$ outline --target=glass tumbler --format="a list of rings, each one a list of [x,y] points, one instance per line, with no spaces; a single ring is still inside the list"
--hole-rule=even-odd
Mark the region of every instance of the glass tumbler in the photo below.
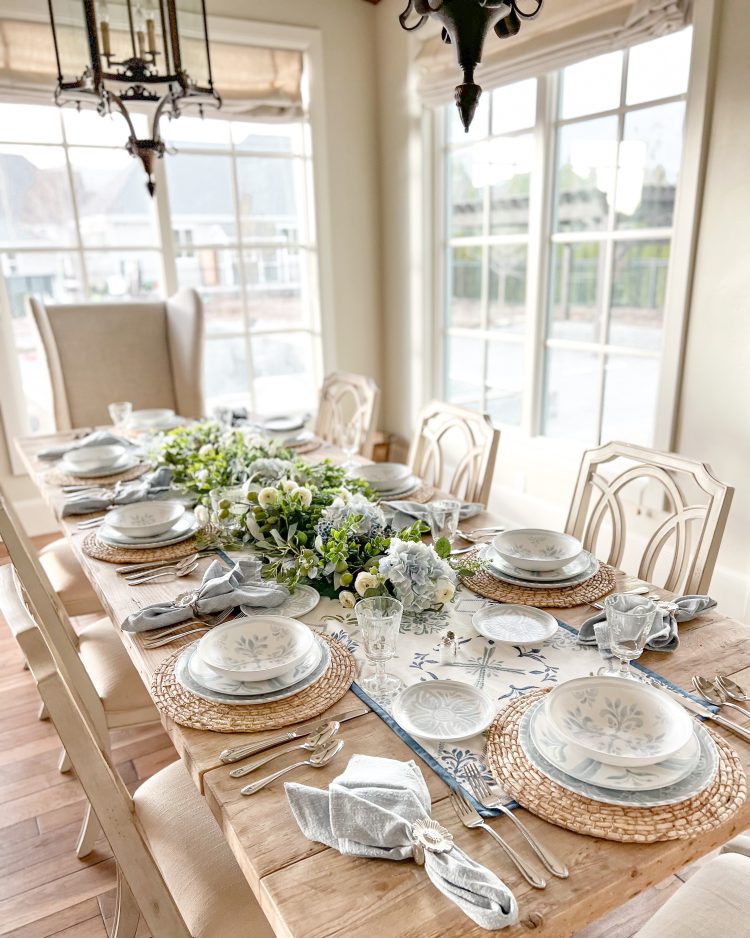
[[[621,661],[618,676],[636,680],[640,679],[630,666],[630,662],[640,657],[651,632],[656,616],[660,614],[659,608],[652,600],[621,594],[614,594],[604,599],[611,652]]]
[[[378,596],[362,599],[356,604],[355,610],[362,639],[365,655],[374,668],[374,674],[359,680],[360,686],[375,700],[387,702],[404,688],[403,680],[386,672],[386,662],[395,656],[397,639],[399,632],[403,609],[401,602],[389,596]]]
[[[222,487],[211,490],[210,496],[212,509],[212,520],[223,532],[230,534],[237,525],[238,519],[233,506],[246,501],[242,486]]]
[[[127,401],[121,402],[113,402],[108,405],[108,412],[111,420],[114,426],[119,429],[126,429],[133,409],[132,403]]]
[[[458,500],[446,499],[429,503],[431,535],[434,543],[441,537],[446,537],[451,544],[455,542],[459,521],[461,504]]]

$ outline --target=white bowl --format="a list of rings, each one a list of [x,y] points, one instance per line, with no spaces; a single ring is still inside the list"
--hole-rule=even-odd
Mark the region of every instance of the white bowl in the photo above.
[[[575,560],[583,550],[581,543],[570,535],[542,529],[517,529],[498,534],[493,541],[493,546],[503,559],[517,568],[530,571],[540,571],[555,570]]]
[[[86,470],[110,467],[119,461],[126,452],[126,448],[118,443],[108,445],[88,446],[71,449],[65,453],[64,459],[70,466],[80,470]]]
[[[121,506],[109,511],[105,517],[105,523],[121,534],[129,537],[142,538],[154,537],[169,531],[178,522],[185,512],[185,506],[179,502],[169,501],[146,501]]]
[[[218,673],[231,675],[240,680],[247,681],[267,680],[280,675],[299,664],[309,652],[316,640],[312,629],[295,619],[279,616],[268,615],[241,618],[211,629],[199,642],[198,653],[203,661]]]
[[[662,691],[639,681],[607,676],[592,676],[568,681],[555,688],[545,699],[545,714],[560,735],[568,742],[574,744],[589,757],[605,764],[628,767],[639,767],[658,763],[674,755],[688,742],[693,730],[692,719],[683,707]]]
[[[158,408],[156,409],[146,409],[136,410],[132,412],[128,420],[129,426],[138,429],[157,428],[170,423],[175,416],[175,410],[164,408]]]
[[[402,464],[390,462],[366,464],[356,467],[354,474],[376,488],[385,489],[402,486],[411,474],[410,468]]]

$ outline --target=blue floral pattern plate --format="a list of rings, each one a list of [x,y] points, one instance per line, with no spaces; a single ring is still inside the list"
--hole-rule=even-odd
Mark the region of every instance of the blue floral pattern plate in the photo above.
[[[518,726],[519,739],[522,748],[529,761],[542,773],[565,789],[593,800],[609,804],[630,807],[654,807],[679,803],[697,795],[709,785],[714,777],[718,766],[718,751],[707,730],[700,723],[694,723],[694,730],[700,746],[700,754],[694,770],[680,781],[673,784],[648,790],[632,791],[623,791],[601,786],[577,779],[563,771],[543,756],[532,739],[530,729],[532,717],[537,707],[532,705],[523,715]],[[543,706],[543,700],[536,706]]]
[[[97,531],[97,538],[105,544],[111,546],[126,549],[149,549],[176,544],[193,536],[198,529],[193,512],[188,511],[165,533],[149,538],[135,538],[121,533],[104,522]]]
[[[531,644],[539,645],[549,639],[557,632],[558,626],[557,620],[550,614],[534,607],[518,604],[503,604],[491,603],[478,610],[472,617],[472,624],[479,634],[495,641],[514,645]]]
[[[322,656],[322,644],[316,641],[304,660],[293,668],[277,677],[262,681],[240,681],[227,674],[218,674],[205,664],[198,653],[194,654],[188,662],[188,671],[191,677],[204,688],[222,693],[240,697],[256,697],[282,690],[303,680],[318,667]]]
[[[493,569],[502,574],[524,583],[528,581],[535,583],[547,585],[554,585],[574,579],[582,574],[591,575],[591,570],[596,571],[598,563],[590,552],[583,550],[579,556],[569,563],[557,569],[549,571],[529,571],[517,567],[503,558],[491,545],[487,551],[489,563]]]
[[[242,681],[266,680],[281,675],[301,662],[313,646],[314,634],[307,626],[294,619],[270,614],[233,620],[214,628],[199,640],[199,653],[205,663],[216,671]]]
[[[489,726],[496,714],[495,704],[487,694],[475,687],[458,681],[436,680],[418,683],[406,688],[396,699],[392,708],[392,715],[409,734],[433,741],[442,741],[468,739],[480,733]]]
[[[274,614],[294,618],[300,618],[313,610],[317,605],[320,599],[320,594],[315,588],[308,585],[298,584],[290,595],[281,605],[273,607]],[[241,605],[240,609],[246,616],[268,615],[268,608],[256,607],[249,605]]]

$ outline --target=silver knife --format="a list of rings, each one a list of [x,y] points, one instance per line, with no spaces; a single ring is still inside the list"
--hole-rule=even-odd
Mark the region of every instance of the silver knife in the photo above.
[[[304,724],[293,730],[265,739],[261,741],[223,750],[218,757],[224,763],[232,763],[240,760],[290,740],[302,738],[311,734],[323,726],[325,722],[318,720]],[[366,706],[361,707],[347,711],[341,714],[334,714],[327,716],[327,720],[335,720],[342,723],[372,711]]]
[[[721,726],[727,729],[750,743],[750,729],[741,726],[717,714],[693,700],[666,687],[661,688],[684,707],[691,712],[712,720]]]

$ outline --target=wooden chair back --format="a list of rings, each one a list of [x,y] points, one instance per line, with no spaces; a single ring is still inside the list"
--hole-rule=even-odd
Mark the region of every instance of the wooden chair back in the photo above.
[[[642,553],[638,571],[639,578],[654,583],[657,564],[668,565],[663,587],[671,591],[689,594],[704,593],[708,590],[722,539],[734,489],[717,479],[707,464],[682,456],[621,442],[611,442],[584,452],[565,528],[566,532],[580,539],[585,547],[614,566],[621,565],[627,542],[628,494],[632,513],[635,497],[644,492],[646,484],[658,491],[659,499],[649,498],[647,509],[657,515],[657,521]],[[597,552],[598,541],[609,538],[609,551]]]
[[[451,493],[454,497],[488,505],[500,436],[500,431],[494,428],[489,415],[440,401],[432,401],[423,408],[418,417],[418,426],[409,451],[409,464],[413,472],[429,484]]]
[[[137,897],[138,906],[152,934],[180,938],[190,938],[190,934],[156,863],[134,812],[132,799],[111,759],[106,722],[102,705],[64,625],[64,612],[10,505],[0,492],[0,534],[13,563],[0,568],[0,605],[22,649],[43,701],[75,769],[80,782],[108,840],[127,888]],[[20,585],[24,588],[28,604],[23,600]]]
[[[373,379],[359,374],[340,372],[333,372],[326,377],[320,392],[319,406],[315,429],[317,436],[336,446],[346,449],[346,441],[353,438],[356,442],[357,452],[368,457],[371,453],[379,403],[379,388]]]

